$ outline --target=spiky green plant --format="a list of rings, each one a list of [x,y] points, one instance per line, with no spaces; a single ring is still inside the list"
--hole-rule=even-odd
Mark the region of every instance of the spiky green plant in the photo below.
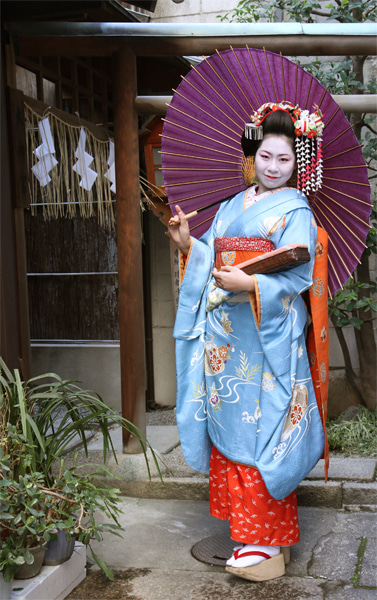
[[[11,371],[0,356],[0,447],[9,455],[7,444],[12,443],[11,437],[7,435],[10,425],[16,429],[18,442],[21,434],[32,458],[31,463],[32,470],[44,473],[46,485],[51,485],[53,480],[52,467],[76,441],[81,444],[88,457],[88,441],[94,432],[100,432],[103,442],[103,462],[110,451],[116,459],[116,455],[109,429],[109,424],[115,424],[125,429],[139,440],[146,460],[146,466],[150,475],[146,451],[150,449],[158,471],[160,472],[157,458],[145,437],[137,427],[121,416],[113,409],[107,406],[99,395],[81,388],[72,381],[66,381],[54,373],[47,373],[22,382],[19,370]],[[19,468],[22,475],[25,465],[20,461]]]

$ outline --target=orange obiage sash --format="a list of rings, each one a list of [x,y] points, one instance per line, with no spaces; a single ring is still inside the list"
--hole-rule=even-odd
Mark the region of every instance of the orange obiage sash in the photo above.
[[[327,256],[328,244],[328,235],[322,228],[318,228],[318,232],[315,253],[315,261],[313,275],[313,283],[308,293],[310,310],[312,321],[308,331],[306,344],[314,389],[325,435],[325,445],[323,457],[325,461],[325,481],[327,482],[329,463],[329,448],[326,430],[329,366],[329,360],[328,309],[327,305],[328,289],[328,260]]]

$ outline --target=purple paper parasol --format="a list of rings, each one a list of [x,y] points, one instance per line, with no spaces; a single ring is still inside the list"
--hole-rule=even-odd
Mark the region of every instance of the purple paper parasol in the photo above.
[[[323,174],[322,189],[307,196],[317,222],[329,234],[329,289],[332,294],[351,276],[365,247],[371,209],[370,194],[367,172],[360,145],[344,113],[324,87],[311,75],[295,63],[278,54],[246,47],[218,52],[202,62],[185,76],[175,92],[166,116],[162,138],[162,169],[169,202],[174,213],[174,204],[179,204],[185,213],[199,209],[199,214],[190,220],[191,234],[198,238],[208,229],[221,201],[232,196],[246,188],[242,169],[243,155],[241,139],[245,123],[250,120],[250,115],[266,102],[287,100],[311,112],[316,104],[324,114],[323,151]]]

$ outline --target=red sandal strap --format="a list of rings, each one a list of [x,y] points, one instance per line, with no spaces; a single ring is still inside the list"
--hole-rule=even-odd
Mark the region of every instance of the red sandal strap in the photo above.
[[[270,555],[264,552],[260,551],[250,551],[239,554],[241,553],[243,549],[242,548],[237,550],[234,553],[234,557],[237,561],[237,559],[249,556],[260,556],[266,559],[268,559],[272,558]]]

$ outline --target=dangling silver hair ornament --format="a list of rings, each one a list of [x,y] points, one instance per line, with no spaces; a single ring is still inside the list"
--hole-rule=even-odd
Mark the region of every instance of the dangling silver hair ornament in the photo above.
[[[322,181],[322,136],[324,125],[322,118],[324,116],[316,105],[313,114],[306,110],[302,110],[299,106],[287,101],[277,103],[273,102],[263,104],[251,117],[251,122],[245,125],[245,137],[248,139],[259,140],[263,139],[263,130],[261,126],[268,114],[280,110],[286,112],[291,116],[294,126],[296,138],[295,142],[297,162],[297,188],[303,192],[315,192],[321,187]]]
[[[263,128],[259,126],[254,123],[250,122],[245,124],[245,135],[246,139],[251,140],[259,141],[263,139]]]

